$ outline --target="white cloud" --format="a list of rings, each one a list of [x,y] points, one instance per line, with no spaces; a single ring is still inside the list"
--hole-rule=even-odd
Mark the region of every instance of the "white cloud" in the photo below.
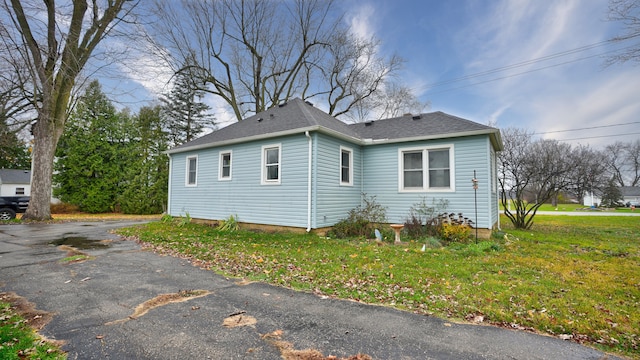
[[[143,49],[138,49],[128,48],[128,55],[129,59],[125,62],[118,63],[118,68],[133,81],[137,82],[149,92],[158,95],[168,90],[173,76],[173,71],[169,65],[160,56],[156,56],[150,46],[143,46]]]
[[[348,20],[352,31],[358,38],[365,39],[369,39],[376,31],[374,22],[377,16],[375,7],[371,4],[363,2],[356,7],[348,12],[354,14]]]
[[[595,131],[591,130],[564,132],[545,134],[544,138],[565,139],[572,139],[597,136],[609,136],[636,132],[640,132],[640,125],[636,124],[621,126],[611,126],[637,121],[637,115],[640,111],[640,103],[636,102],[638,90],[637,85],[640,81],[640,76],[637,71],[631,71],[621,72],[611,76],[607,73],[600,75],[605,79],[596,81],[592,86],[587,86],[581,91],[576,91],[563,97],[547,96],[540,97],[538,102],[531,107],[538,121],[536,131],[554,131],[603,126],[609,126]],[[609,137],[586,139],[582,141],[597,144],[610,143],[613,139]],[[619,137],[621,141],[633,140],[633,138]],[[639,135],[629,135],[637,138]]]

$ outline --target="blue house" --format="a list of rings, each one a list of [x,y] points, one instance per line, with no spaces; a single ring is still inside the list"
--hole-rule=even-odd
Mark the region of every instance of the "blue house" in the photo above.
[[[314,230],[330,227],[347,216],[349,210],[361,205],[363,194],[376,197],[376,201],[387,208],[387,215],[390,223],[404,223],[411,206],[426,198],[427,202],[448,200],[447,210],[475,219],[474,191],[472,181],[475,171],[479,184],[477,191],[477,228],[491,230],[499,222],[497,182],[496,153],[502,149],[500,130],[440,112],[405,116],[383,120],[347,125],[301,99],[294,99],[197,139],[169,150],[170,164],[168,214],[175,216],[187,215],[197,219],[220,220],[235,215],[243,223]]]

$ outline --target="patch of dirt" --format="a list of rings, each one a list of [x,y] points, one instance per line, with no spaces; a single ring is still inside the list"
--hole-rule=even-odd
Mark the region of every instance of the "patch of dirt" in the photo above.
[[[284,360],[372,360],[371,356],[364,354],[359,354],[350,356],[346,358],[339,358],[335,356],[329,356],[325,357],[320,351],[313,349],[296,350],[291,343],[282,340],[283,330],[278,330],[261,336],[263,340],[265,340],[273,345],[280,351],[281,355]]]
[[[8,293],[2,292],[0,295],[0,301],[7,302],[12,304],[12,310],[14,311],[25,319],[27,324],[38,331],[42,329],[45,325],[51,321],[53,314],[44,311],[36,310],[34,304],[29,302],[24,298],[12,292]]]
[[[0,301],[6,302],[12,304],[12,310],[23,318],[24,318],[26,324],[37,332],[39,331],[53,319],[53,313],[48,312],[35,309],[35,305],[32,303],[12,292],[0,292]],[[46,338],[39,334],[38,335],[44,340],[58,346],[64,345],[64,341],[51,340]]]
[[[246,279],[242,279],[240,280],[235,282],[235,285],[241,286],[245,286],[254,283],[254,281],[251,281]]]
[[[65,245],[60,245],[56,248],[67,253],[66,258],[77,256],[81,256],[78,258],[73,260],[67,261],[62,261],[65,265],[85,262],[86,261],[95,259],[95,257],[89,255],[71,246]]]
[[[253,317],[248,315],[243,311],[238,313],[232,314],[226,318],[224,320],[222,325],[227,328],[231,328],[243,326],[252,326],[257,323],[257,319]]]
[[[210,292],[206,290],[182,290],[177,293],[162,294],[144,302],[136,307],[132,315],[126,318],[106,323],[104,325],[111,325],[123,323],[130,320],[134,320],[146,314],[149,310],[173,303],[178,303],[188,301],[197,298],[205,296],[210,294]]]

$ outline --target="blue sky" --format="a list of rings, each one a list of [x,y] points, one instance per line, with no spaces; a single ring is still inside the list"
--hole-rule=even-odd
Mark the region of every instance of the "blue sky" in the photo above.
[[[381,40],[380,49],[384,54],[397,54],[406,60],[398,80],[413,89],[420,99],[432,103],[428,111],[441,111],[492,126],[525,128],[540,133],[542,137],[561,140],[570,139],[571,144],[588,144],[598,147],[617,141],[629,142],[640,138],[640,63],[617,64],[609,67],[604,66],[605,57],[615,49],[640,43],[640,39],[617,44],[601,43],[622,32],[621,25],[606,21],[608,0],[456,0],[452,1],[412,0],[344,0],[338,2],[356,33],[362,36],[374,36]],[[145,78],[130,71],[131,80],[120,80],[117,86],[121,89],[141,87],[147,90],[146,95],[130,94],[134,108],[155,97],[154,91],[166,91],[167,74],[153,73]],[[145,56],[141,55],[137,63],[144,67]],[[217,116],[223,123],[226,115],[218,111]],[[561,131],[590,128],[579,131]]]
[[[589,47],[607,40],[622,32],[619,24],[606,21],[608,1],[604,0],[576,0],[548,1],[530,0],[408,1],[363,0],[343,2],[349,20],[358,32],[379,37],[384,52],[396,53],[406,60],[401,78],[424,100],[432,102],[429,111],[441,111],[498,127],[517,127],[542,132],[598,127],[594,129],[541,134],[544,138],[570,139],[605,136],[591,139],[571,140],[572,144],[604,145],[616,141],[633,141],[640,137],[640,64],[604,65],[605,55],[620,47],[638,44],[640,40]],[[523,66],[504,68],[518,63]],[[542,60],[555,54],[566,54]]]

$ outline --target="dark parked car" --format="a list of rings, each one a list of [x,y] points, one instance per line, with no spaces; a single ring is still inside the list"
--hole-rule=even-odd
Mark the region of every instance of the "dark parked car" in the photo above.
[[[24,213],[27,208],[29,203],[30,197],[26,196],[10,196],[8,197],[0,197],[0,221],[4,221],[14,219],[17,213]]]

